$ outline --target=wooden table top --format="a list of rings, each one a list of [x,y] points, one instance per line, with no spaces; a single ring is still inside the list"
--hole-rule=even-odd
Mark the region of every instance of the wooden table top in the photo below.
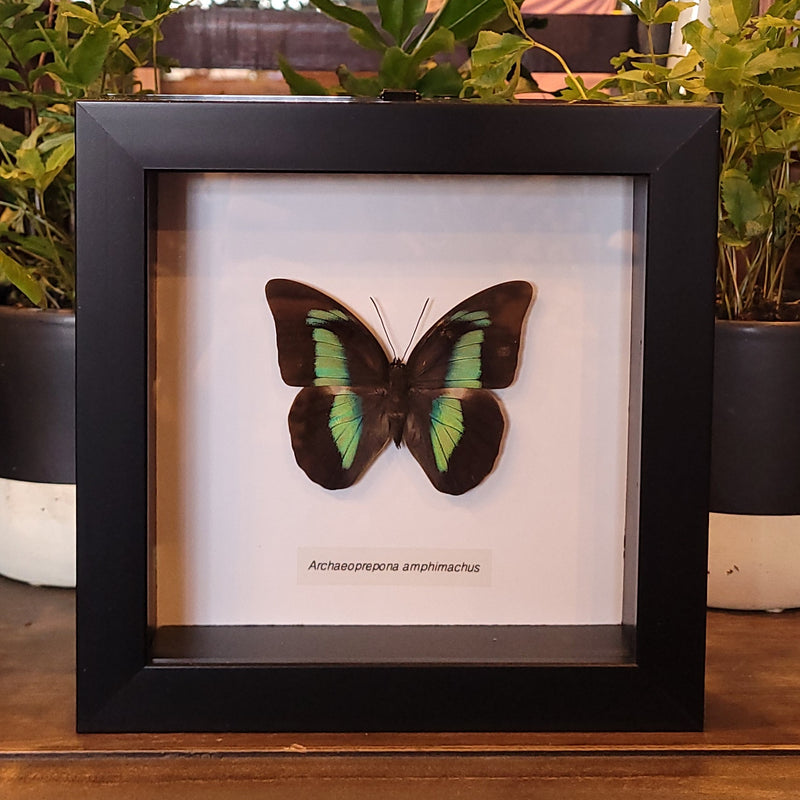
[[[184,798],[283,797],[361,798],[414,796],[419,799],[535,797],[648,799],[708,798],[800,798],[800,610],[774,614],[709,611],[708,620],[706,727],[703,733],[643,733],[241,734],[76,734],[74,722],[74,591],[34,588],[0,578],[0,796],[21,800],[81,796],[85,798]]]

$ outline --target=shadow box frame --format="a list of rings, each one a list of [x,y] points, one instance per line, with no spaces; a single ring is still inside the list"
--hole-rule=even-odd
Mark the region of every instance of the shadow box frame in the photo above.
[[[78,487],[77,726],[83,732],[248,731],[382,731],[701,730],[704,699],[705,599],[719,111],[711,107],[621,107],[599,104],[526,103],[495,107],[453,102],[399,102],[296,98],[160,98],[147,100],[85,101],[77,106],[77,483]],[[633,293],[630,415],[622,621],[620,625],[246,626],[155,628],[154,575],[151,273],[155,195],[159,172],[278,172],[282,173],[631,176],[633,197]]]

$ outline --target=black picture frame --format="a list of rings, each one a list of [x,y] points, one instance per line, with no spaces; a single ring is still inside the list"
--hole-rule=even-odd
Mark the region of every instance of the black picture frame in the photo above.
[[[78,246],[77,379],[78,589],[77,612],[77,723],[79,731],[390,731],[697,730],[703,725],[706,563],[719,111],[709,107],[622,107],[590,104],[528,103],[498,107],[454,102],[366,102],[340,99],[162,98],[154,100],[84,101],[77,106],[77,240]],[[641,355],[631,365],[631,439],[623,623],[609,626],[259,626],[154,629],[153,619],[150,295],[151,228],[154,183],[163,171],[559,175],[632,175],[634,188],[634,350]]]

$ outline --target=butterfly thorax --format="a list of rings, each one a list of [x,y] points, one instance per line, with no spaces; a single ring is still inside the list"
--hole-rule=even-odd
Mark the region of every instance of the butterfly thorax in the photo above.
[[[396,358],[391,363],[389,367],[389,380],[387,410],[391,437],[397,447],[401,445],[405,423],[408,412],[408,393],[409,387],[408,374],[405,363]]]

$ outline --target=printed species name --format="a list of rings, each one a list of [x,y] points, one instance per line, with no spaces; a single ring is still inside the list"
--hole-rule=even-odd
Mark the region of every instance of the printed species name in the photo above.
[[[342,562],[330,560],[319,560],[313,559],[308,564],[307,571],[320,572],[387,572],[448,573],[480,573],[481,563],[451,562],[402,562],[384,562],[374,561],[370,562],[356,561]]]

